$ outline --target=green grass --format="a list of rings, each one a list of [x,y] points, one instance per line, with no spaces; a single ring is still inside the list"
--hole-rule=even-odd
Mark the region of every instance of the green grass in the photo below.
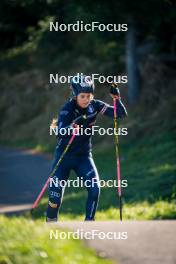
[[[0,264],[30,264],[28,263],[37,264],[48,264],[53,263],[66,264],[64,263],[73,264],[81,263],[104,264],[108,264],[112,263],[111,261],[104,259],[97,255],[93,250],[88,248],[80,241],[72,239],[65,239],[60,240],[54,239],[50,240],[49,235],[50,229],[55,230],[54,226],[49,226],[45,224],[40,220],[32,221],[34,220],[25,219],[24,217],[12,218],[8,218],[1,216],[0,219]],[[60,232],[61,230],[56,229]]]
[[[176,217],[176,205],[174,201],[170,202],[164,201],[159,201],[152,204],[148,202],[134,203],[130,204],[126,204],[123,209],[123,219],[128,220],[152,220],[171,219],[175,219]],[[119,213],[117,209],[117,208],[112,207],[105,211],[100,211],[97,213],[97,217],[99,220],[103,220],[107,219],[112,220],[119,219]]]
[[[158,201],[151,203],[147,201],[140,202],[136,203],[124,203],[123,208],[123,220],[153,220],[176,219],[176,200],[168,201],[158,200]],[[84,207],[85,199],[84,195],[77,197],[77,205],[79,202],[79,208],[81,203],[82,209],[79,209],[75,206],[72,209],[69,202],[69,207],[66,207],[68,203],[66,201],[68,197],[67,196],[60,212],[59,221],[72,220],[84,220]],[[100,221],[115,220],[119,220],[118,198],[116,198],[116,206],[112,206],[105,210],[103,209],[99,209],[96,214],[96,220]],[[41,203],[39,207],[33,214],[34,218],[44,218],[44,212],[46,208],[47,198],[44,198]],[[73,202],[75,202],[74,196],[72,196]],[[27,217],[30,217],[30,214],[26,214]],[[104,197],[101,198],[104,199]]]

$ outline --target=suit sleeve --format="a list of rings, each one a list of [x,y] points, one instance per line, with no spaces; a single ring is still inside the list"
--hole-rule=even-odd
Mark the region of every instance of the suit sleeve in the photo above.
[[[72,109],[67,105],[65,106],[61,109],[61,110],[58,115],[58,120],[57,125],[58,129],[58,133],[57,137],[60,138],[67,137],[68,135],[72,135],[72,125],[74,117]]]
[[[113,118],[114,116],[114,107],[102,101],[98,100],[96,100],[97,111],[102,114],[106,116],[111,117]],[[117,103],[117,117],[120,118],[125,118],[123,117],[127,116],[127,111],[121,100],[118,100]]]

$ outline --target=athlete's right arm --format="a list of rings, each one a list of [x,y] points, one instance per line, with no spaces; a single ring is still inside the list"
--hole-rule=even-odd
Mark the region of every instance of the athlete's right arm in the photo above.
[[[58,115],[57,130],[57,137],[60,138],[66,137],[72,135],[73,135],[74,129],[75,128],[79,129],[79,125],[83,124],[85,120],[83,116],[81,115],[75,119],[74,110],[73,106],[71,104],[67,103],[66,103],[59,113]]]
[[[67,103],[61,110],[58,115],[58,120],[57,127],[58,135],[56,135],[60,138],[66,137],[73,134],[73,127],[74,113],[70,106]]]

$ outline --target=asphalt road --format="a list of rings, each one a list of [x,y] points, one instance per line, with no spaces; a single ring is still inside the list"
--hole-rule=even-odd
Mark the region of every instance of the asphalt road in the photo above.
[[[50,229],[55,231],[58,228],[68,228],[76,232],[83,233],[90,232],[94,232],[94,239],[86,239],[85,242],[88,246],[93,248],[97,251],[100,256],[109,258],[113,259],[115,263],[122,264],[176,264],[176,221],[125,221],[121,223],[117,221],[101,222],[68,222],[54,224],[55,228]],[[127,239],[100,239],[109,232],[116,233],[116,237],[119,238],[119,233],[122,234],[122,232],[127,232]],[[100,234],[98,233],[102,232],[99,238],[96,234]],[[90,238],[90,234],[89,235],[87,238]]]
[[[47,159],[47,157],[43,155],[36,154],[31,151],[20,151],[2,148],[0,150],[0,213],[9,212],[13,212],[22,211],[30,208],[36,197],[40,191],[48,176],[51,164],[51,160]]]

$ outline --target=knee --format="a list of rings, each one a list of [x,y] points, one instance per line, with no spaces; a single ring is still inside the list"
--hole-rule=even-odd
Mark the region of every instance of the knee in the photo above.
[[[49,206],[52,208],[56,208],[60,206],[61,200],[61,193],[57,191],[58,192],[51,190],[49,192]]]
[[[62,196],[62,190],[61,185],[60,187],[57,180],[59,179],[55,176],[54,176],[52,180],[51,182],[50,180],[49,189],[49,200],[52,202],[50,203],[59,204]]]

